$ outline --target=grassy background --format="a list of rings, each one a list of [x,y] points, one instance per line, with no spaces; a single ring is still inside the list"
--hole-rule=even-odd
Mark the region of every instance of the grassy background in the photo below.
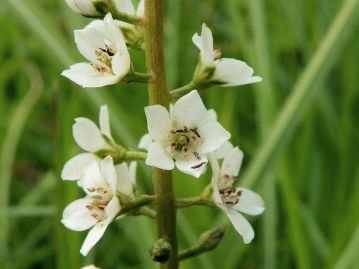
[[[221,47],[224,56],[244,59],[265,79],[261,84],[231,88],[212,88],[204,92],[205,104],[217,110],[221,122],[232,134],[232,142],[239,145],[245,153],[245,160],[239,183],[253,188],[264,197],[267,209],[262,216],[250,219],[256,230],[255,240],[248,246],[244,245],[240,236],[230,227],[221,245],[215,251],[182,263],[181,268],[267,268],[355,268],[359,261],[357,253],[359,246],[359,152],[359,28],[359,0],[303,0],[299,1],[269,0],[198,0],[166,1],[166,56],[169,88],[181,86],[190,80],[197,61],[198,51],[191,42],[192,34],[200,30],[203,21],[214,31],[215,47]],[[79,250],[85,234],[66,230],[59,221],[64,207],[71,201],[83,195],[73,183],[61,181],[59,174],[65,161],[80,151],[72,138],[71,127],[74,117],[83,116],[97,120],[99,105],[108,103],[112,119],[112,127],[115,139],[135,149],[138,140],[146,130],[143,108],[147,102],[146,86],[140,84],[118,85],[96,90],[84,90],[59,75],[62,70],[71,64],[82,60],[74,44],[72,30],[81,28],[89,21],[70,11],[63,0],[5,0],[0,5],[0,268],[75,268],[93,262],[102,268],[156,268],[148,256],[148,249],[156,237],[156,226],[145,217],[127,218],[112,225],[95,249],[85,258],[80,257]],[[178,214],[178,231],[181,249],[190,246],[202,231],[228,222],[223,214],[206,208],[182,209]],[[209,175],[203,176],[199,181],[175,171],[176,194],[180,197],[198,194],[209,181]],[[141,192],[152,192],[152,186],[147,167],[140,166],[138,180]],[[133,50],[132,57],[137,69],[144,71],[144,54]]]

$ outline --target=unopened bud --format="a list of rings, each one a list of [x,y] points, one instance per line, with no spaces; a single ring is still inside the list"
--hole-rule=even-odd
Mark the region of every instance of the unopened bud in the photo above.
[[[151,257],[154,261],[162,263],[166,262],[169,258],[171,254],[172,250],[171,245],[165,240],[161,238],[151,247],[150,252]]]
[[[220,227],[212,230],[207,231],[201,234],[201,235],[198,241],[198,244],[202,247],[203,251],[207,251],[215,249],[218,245],[223,237],[226,229],[226,225],[224,225]]]
[[[85,16],[96,16],[100,15],[96,8],[95,3],[95,2],[99,2],[101,1],[93,0],[65,0],[69,7],[75,12]]]

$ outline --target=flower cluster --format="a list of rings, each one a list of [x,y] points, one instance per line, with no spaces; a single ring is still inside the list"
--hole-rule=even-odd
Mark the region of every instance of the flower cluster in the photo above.
[[[192,41],[200,51],[198,63],[189,87],[182,87],[181,91],[172,90],[172,98],[180,97],[169,108],[159,105],[153,105],[143,108],[147,121],[148,133],[142,137],[138,147],[148,152],[132,152],[117,144],[111,135],[109,114],[107,106],[100,107],[99,127],[88,118],[76,118],[72,128],[75,141],[86,152],[76,155],[65,164],[61,175],[64,180],[76,180],[77,184],[85,193],[85,197],[68,204],[63,213],[62,223],[68,228],[77,231],[83,231],[91,228],[80,251],[85,256],[102,236],[110,223],[124,214],[139,213],[141,207],[151,203],[146,200],[137,200],[142,197],[135,194],[136,170],[136,162],[125,163],[130,160],[145,160],[146,165],[165,170],[177,169],[198,179],[204,173],[209,161],[213,172],[211,183],[212,195],[207,201],[222,210],[229,218],[237,232],[243,237],[245,243],[249,243],[254,237],[253,228],[240,212],[252,215],[262,214],[265,204],[259,195],[247,189],[234,187],[242,163],[243,155],[241,151],[230,143],[231,134],[218,122],[216,112],[212,109],[207,109],[198,91],[204,88],[215,86],[229,87],[259,82],[261,78],[253,75],[253,69],[242,61],[230,58],[221,58],[221,50],[214,49],[212,31],[203,23],[201,34],[194,34]],[[144,0],[140,0],[136,10],[131,0],[65,0],[70,8],[76,12],[89,17],[103,17],[103,19],[95,19],[83,29],[74,31],[75,40],[78,50],[89,61],[75,64],[62,72],[63,76],[85,88],[101,87],[118,83],[138,81],[145,82],[149,75],[136,72],[131,61],[130,48],[144,49],[143,25],[134,23],[143,21],[144,9]],[[221,167],[219,163],[219,159],[223,159]]]
[[[121,210],[121,204],[118,195],[124,195],[130,198],[134,197],[135,184],[136,178],[136,162],[131,162],[129,166],[125,163],[114,165],[112,157],[108,156],[103,159],[101,159],[94,154],[99,151],[104,150],[110,147],[112,139],[109,126],[109,119],[107,107],[103,106],[100,111],[100,131],[93,122],[85,118],[78,118],[73,126],[73,134],[76,141],[81,147],[92,153],[83,153],[76,156],[69,160],[65,165],[62,171],[62,178],[65,180],[77,180],[78,184],[86,194],[86,197],[77,200],[73,202],[64,209],[62,222],[68,228],[77,231],[82,231],[93,227],[88,234],[80,252],[86,256],[88,252],[102,236],[110,222],[114,220]]]

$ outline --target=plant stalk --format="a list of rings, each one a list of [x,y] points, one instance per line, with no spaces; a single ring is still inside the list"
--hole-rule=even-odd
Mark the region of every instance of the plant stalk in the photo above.
[[[152,105],[158,104],[168,108],[170,100],[170,96],[166,86],[166,78],[164,62],[163,37],[163,0],[147,0],[145,3],[145,14],[144,19],[146,56],[147,68],[151,76],[149,83],[149,104]],[[161,264],[161,269],[174,269],[178,268],[178,251],[176,231],[176,214],[175,199],[172,180],[172,175],[171,171],[165,171],[154,167],[152,171],[154,181],[155,193],[157,197],[156,216],[158,228],[159,236],[168,242],[171,246],[172,252],[167,262]]]

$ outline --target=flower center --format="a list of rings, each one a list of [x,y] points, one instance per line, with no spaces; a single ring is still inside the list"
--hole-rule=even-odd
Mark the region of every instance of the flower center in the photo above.
[[[229,188],[221,189],[219,191],[220,195],[223,202],[227,207],[232,207],[238,203],[239,202],[242,191],[238,191],[238,193],[235,188],[231,187],[227,187]]]
[[[202,139],[196,128],[192,128],[190,129],[185,126],[181,129],[175,129],[171,130],[169,134],[170,148],[172,153],[180,153],[184,158],[188,158],[189,157],[193,154],[193,155],[199,162],[198,164],[192,167],[190,167],[194,169],[199,168],[207,162],[200,162],[202,158],[200,157],[198,153],[193,150],[195,144],[200,142]]]
[[[114,44],[106,40],[105,41],[105,48],[98,48],[95,50],[95,54],[97,59],[100,63],[100,64],[95,63],[91,63],[91,64],[95,71],[96,71],[102,74],[112,74],[112,57],[116,54],[117,50]]]
[[[232,187],[232,186],[234,182],[237,178],[238,177],[231,175],[227,174],[223,174],[225,175],[222,175],[219,181],[218,186],[219,184],[219,189],[225,189],[231,187]]]
[[[105,211],[105,209],[109,202],[109,200],[101,198],[97,199],[94,199],[92,203],[86,206],[86,207],[90,212],[92,217],[99,221],[105,220],[107,217]]]

